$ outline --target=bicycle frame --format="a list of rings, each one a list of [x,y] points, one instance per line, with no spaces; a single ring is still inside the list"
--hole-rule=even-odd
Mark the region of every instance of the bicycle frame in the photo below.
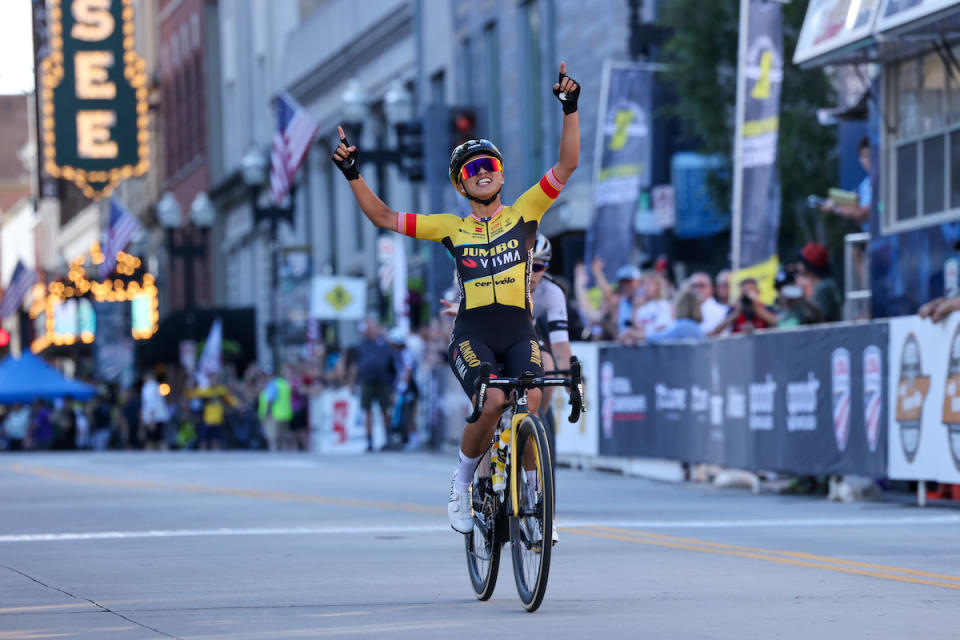
[[[490,386],[503,388],[506,394],[513,390],[511,403],[513,414],[510,424],[509,454],[510,458],[510,474],[508,479],[513,516],[519,516],[519,498],[517,477],[518,467],[516,439],[520,422],[528,415],[528,391],[533,388],[560,386],[570,388],[570,402],[572,409],[568,420],[572,423],[577,421],[581,412],[586,411],[584,398],[581,363],[572,356],[570,370],[554,372],[559,374],[570,373],[570,378],[552,378],[524,375],[519,378],[491,378],[492,366],[488,363],[482,363],[477,385],[477,393],[473,412],[466,422],[475,422],[481,413],[485,400],[486,391]]]

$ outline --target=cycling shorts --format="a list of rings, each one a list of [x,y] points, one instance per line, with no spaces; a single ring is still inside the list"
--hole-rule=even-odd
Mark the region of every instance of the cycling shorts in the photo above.
[[[527,314],[508,314],[509,321],[502,317],[496,322],[477,322],[479,314],[473,313],[472,322],[458,323],[448,349],[451,368],[468,397],[474,397],[481,363],[486,362],[492,364],[495,374],[507,377],[518,377],[525,373],[543,376],[542,358],[536,335]]]

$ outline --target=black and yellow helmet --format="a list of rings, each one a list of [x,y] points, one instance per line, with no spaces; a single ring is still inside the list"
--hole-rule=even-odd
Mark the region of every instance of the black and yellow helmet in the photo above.
[[[495,158],[503,165],[503,158],[498,148],[490,141],[486,139],[473,139],[465,142],[455,147],[452,153],[449,166],[449,174],[451,182],[455,188],[458,186],[460,172],[463,167],[470,159],[480,156],[491,156]]]

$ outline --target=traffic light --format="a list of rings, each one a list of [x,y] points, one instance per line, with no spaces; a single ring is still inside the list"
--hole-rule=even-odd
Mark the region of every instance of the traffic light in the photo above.
[[[0,348],[4,348],[8,346],[10,341],[10,333],[5,329],[0,328]]]
[[[422,182],[425,177],[425,169],[423,123],[421,119],[413,119],[408,121],[397,123],[396,127],[398,136],[398,150],[400,154],[400,171],[412,182]]]
[[[478,138],[477,129],[477,116],[475,110],[470,107],[450,107],[450,134],[452,146],[456,146],[469,140]]]

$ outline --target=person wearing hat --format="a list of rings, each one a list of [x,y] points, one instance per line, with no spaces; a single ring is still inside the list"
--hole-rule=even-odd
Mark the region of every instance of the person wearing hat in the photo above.
[[[601,257],[595,257],[592,264],[592,272],[598,288],[602,291],[604,299],[609,309],[616,314],[616,328],[615,335],[622,335],[629,331],[633,323],[634,299],[640,290],[642,274],[636,266],[628,263],[619,267],[615,274],[617,281],[617,289],[613,290],[606,278],[603,270],[605,265]]]
[[[804,289],[804,297],[811,302],[819,313],[818,322],[835,322],[841,320],[842,312],[842,296],[838,286],[831,276],[831,271],[828,253],[825,247],[815,242],[809,242],[801,250],[798,256],[796,282]]]
[[[447,174],[457,194],[469,200],[471,214],[463,218],[454,214],[425,215],[391,209],[368,186],[361,175],[359,150],[348,142],[341,126],[337,128],[340,141],[331,159],[346,178],[362,213],[378,228],[394,231],[414,238],[442,243],[450,254],[457,268],[461,299],[448,352],[451,369],[468,397],[474,398],[482,364],[503,365],[503,376],[515,377],[528,373],[543,375],[542,361],[533,327],[530,282],[532,254],[540,221],[558,197],[579,164],[580,138],[578,105],[581,86],[567,75],[563,61],[553,91],[562,106],[563,115],[557,161],[544,175],[509,206],[501,202],[501,191],[505,181],[504,158],[497,146],[488,139],[472,139],[457,145],[451,153]],[[452,478],[448,502],[448,519],[452,529],[465,535],[475,530],[471,492],[476,466],[489,447],[507,398],[501,389],[488,389],[482,413],[477,422],[465,424],[461,439],[458,464]],[[535,389],[529,392],[528,409],[534,414],[540,406],[541,394]]]

